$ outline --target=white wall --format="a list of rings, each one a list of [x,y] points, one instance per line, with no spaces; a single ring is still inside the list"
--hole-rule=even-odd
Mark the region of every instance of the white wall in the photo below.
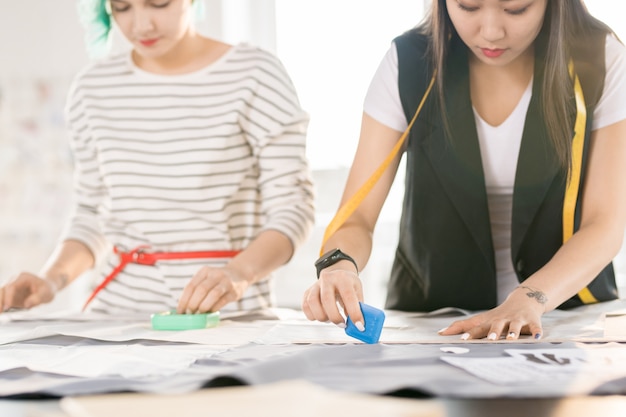
[[[276,0],[277,52],[290,74],[298,91],[302,105],[311,116],[307,140],[307,154],[314,171],[317,194],[317,211],[316,226],[310,239],[296,254],[292,262],[279,272],[277,293],[282,303],[299,307],[302,293],[315,279],[313,264],[318,257],[324,230],[337,209],[349,167],[356,149],[359,134],[363,100],[370,81],[380,61],[394,38],[420,21],[423,11],[421,2],[414,0]],[[403,189],[403,169],[401,168],[392,191],[387,199],[375,231],[373,251],[366,269],[361,273],[366,300],[370,305],[383,306],[386,292],[386,282],[395,250]]]
[[[71,0],[26,0],[12,1],[2,0],[0,4],[0,33],[2,37],[0,41],[0,56],[2,60],[0,67],[0,75],[18,75],[24,77],[57,76],[64,76],[70,74],[86,62],[86,55],[84,51],[82,40],[82,32],[75,11],[75,2]]]
[[[88,61],[83,46],[82,31],[77,20],[74,0],[30,0],[4,1],[0,2],[0,243],[0,282],[9,278],[20,270],[38,271],[54,244],[68,208],[71,161],[63,126],[62,108],[71,77]],[[61,296],[58,304],[77,301],[84,290],[75,288]]]

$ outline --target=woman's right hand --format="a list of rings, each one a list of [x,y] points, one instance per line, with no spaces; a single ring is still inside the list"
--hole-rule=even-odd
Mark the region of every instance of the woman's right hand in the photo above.
[[[343,261],[321,271],[319,279],[304,293],[302,305],[302,309],[308,319],[324,322],[330,321],[340,327],[345,328],[345,319],[340,310],[339,305],[350,318],[357,328],[364,328],[364,321],[360,307],[359,301],[363,301],[362,283],[357,273],[353,270],[336,268],[345,262],[348,269],[353,265],[347,261]]]
[[[39,277],[31,273],[23,272],[15,279],[0,289],[0,311],[4,312],[12,308],[25,308],[29,309],[38,305],[52,301],[57,291],[56,285],[50,281]]]

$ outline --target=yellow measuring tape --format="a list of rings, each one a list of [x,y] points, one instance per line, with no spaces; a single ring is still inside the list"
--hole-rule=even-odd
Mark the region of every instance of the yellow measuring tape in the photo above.
[[[587,115],[583,92],[578,76],[574,72],[573,64],[570,60],[569,67],[569,71],[574,80],[574,87],[577,112],[575,123],[575,135],[572,142],[571,168],[565,193],[564,199],[562,220],[563,222],[563,244],[572,237],[574,231],[575,211],[580,185],[582,169],[582,163],[584,144],[584,138],[586,127],[586,117]],[[587,286],[578,292],[578,296],[584,304],[598,303],[598,301]]]
[[[415,113],[407,128],[386,158],[367,180],[348,201],[341,206],[327,227],[324,234],[320,251],[320,257],[324,252],[324,247],[329,238],[338,230],[353,213],[377,182],[389,165],[399,152],[422,108],[434,84],[436,72],[434,72],[429,84]]]

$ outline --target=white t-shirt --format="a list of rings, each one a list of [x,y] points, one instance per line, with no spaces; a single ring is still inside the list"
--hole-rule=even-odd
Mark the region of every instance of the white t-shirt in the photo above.
[[[149,245],[152,251],[173,252],[244,249],[263,230],[279,230],[298,247],[308,236],[314,222],[313,189],[305,153],[305,137],[309,116],[301,107],[295,90],[287,73],[277,57],[252,45],[240,44],[234,46],[218,60],[195,72],[177,75],[161,75],[149,73],[135,66],[128,52],[91,65],[76,77],[67,103],[67,121],[76,163],[75,211],[62,238],[83,241],[98,260],[103,259],[102,276],[106,276],[120,261],[108,248],[109,243],[126,252],[140,245]],[[159,262],[155,265],[129,264],[96,298],[90,306],[94,311],[115,314],[134,312],[159,312],[175,308],[184,287],[202,266],[221,266],[228,260],[215,258]],[[273,293],[269,280],[262,280],[250,286],[239,301],[228,305],[224,309],[252,310],[273,305]]]
[[[499,126],[492,126],[487,123],[474,111],[487,191],[491,225],[495,254],[498,285],[498,299],[501,303],[518,284],[512,263],[510,243],[511,233],[512,198],[517,162],[525,119],[532,92],[532,80],[515,109],[507,119]],[[364,112],[381,123],[395,130],[403,131],[407,128],[408,123],[401,104],[398,86],[398,60],[396,46],[392,45],[384,57],[375,74],[367,92],[364,103]],[[626,47],[613,37],[609,35],[606,40],[605,48],[606,74],[603,92],[595,108],[592,131],[626,119]]]

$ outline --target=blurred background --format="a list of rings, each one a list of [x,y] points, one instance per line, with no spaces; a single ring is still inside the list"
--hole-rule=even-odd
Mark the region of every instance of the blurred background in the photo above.
[[[313,264],[317,258],[324,229],[336,211],[349,167],[357,144],[363,98],[375,69],[394,37],[418,23],[429,0],[196,0],[206,2],[206,19],[198,24],[202,33],[231,43],[244,42],[254,44],[277,54],[291,75],[303,106],[311,115],[307,151],[318,194],[316,225],[314,232],[288,265],[278,271],[276,285],[279,306],[299,308],[302,293],[315,278]],[[66,95],[73,76],[89,62],[83,43],[83,31],[77,16],[75,0],[0,0],[0,283],[24,270],[38,272],[56,244],[71,202],[72,160],[64,127],[63,111]],[[362,274],[367,303],[383,307],[386,282],[395,250],[403,189],[403,177],[398,175],[375,232],[375,245],[370,262]],[[626,39],[626,22],[615,11],[615,0],[587,0],[586,4],[592,13],[610,25],[622,39]],[[81,305],[94,278],[90,275],[76,282],[46,309],[77,307]],[[616,260],[621,285],[626,284],[626,266],[621,253]],[[117,34],[114,38],[114,50],[126,48],[124,41]]]

